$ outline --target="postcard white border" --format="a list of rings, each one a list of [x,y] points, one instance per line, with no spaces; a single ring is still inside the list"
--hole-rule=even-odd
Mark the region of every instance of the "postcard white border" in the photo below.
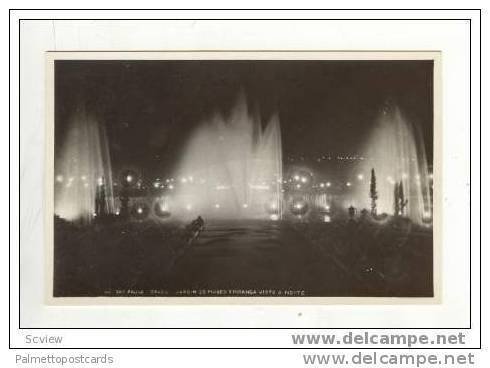
[[[304,20],[192,20],[188,18],[225,17],[265,17],[261,12],[240,12],[228,11],[213,15],[203,12],[136,11],[131,13],[140,20],[42,20],[47,15],[34,11],[17,12],[11,20],[11,122],[20,121],[20,125],[11,127],[13,167],[20,163],[22,180],[11,178],[12,187],[20,190],[20,228],[12,221],[11,266],[12,285],[20,284],[20,289],[11,288],[11,319],[14,330],[18,322],[21,328],[242,328],[246,327],[277,328],[469,328],[471,319],[472,327],[479,326],[479,239],[479,148],[479,61],[478,12],[472,11],[392,11],[383,13],[359,11],[302,11],[294,14]],[[45,83],[45,51],[50,50],[142,50],[150,50],[331,50],[413,50],[441,52],[443,136],[443,196],[441,200],[444,213],[442,237],[441,267],[450,271],[444,272],[441,303],[433,305],[236,305],[232,308],[226,305],[191,305],[49,306],[45,304],[43,241],[44,237],[43,214],[44,157]],[[131,342],[121,330],[101,330],[87,342],[77,333],[70,334],[70,346],[108,346],[108,337],[117,346],[179,346],[175,334],[160,330],[158,343],[131,329]],[[267,337],[246,340],[248,335],[236,332],[233,342],[227,337],[212,341],[215,345],[232,346],[239,341],[248,346],[271,345]],[[94,11],[66,11],[53,12],[54,17],[92,19],[102,16]],[[468,224],[470,175],[472,179],[472,225]],[[268,18],[293,16],[291,12],[267,12]],[[105,18],[127,17],[128,12],[104,13]],[[185,339],[193,346],[203,346],[203,340]],[[145,20],[145,18],[163,18],[176,17],[170,21]],[[14,335],[14,345],[22,344],[21,336]],[[353,18],[330,20],[310,20],[306,18]],[[375,20],[370,18],[378,16],[397,19]],[[18,94],[20,98],[20,117],[17,113]],[[478,337],[476,330],[471,341],[476,342]],[[25,18],[18,28],[17,18]],[[14,207],[10,215],[16,217],[17,211]],[[15,142],[20,132],[20,147]],[[469,282],[470,272],[473,276],[471,289]],[[469,131],[471,112],[473,129]],[[470,255],[470,232],[473,241]],[[470,105],[470,86],[473,99]],[[470,18],[473,30],[470,35]]]

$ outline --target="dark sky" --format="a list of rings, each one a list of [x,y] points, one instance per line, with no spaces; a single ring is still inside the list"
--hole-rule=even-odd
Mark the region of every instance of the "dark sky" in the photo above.
[[[194,127],[216,111],[227,114],[241,93],[245,94],[250,107],[259,111],[265,121],[276,111],[281,122],[284,155],[302,155],[314,157],[324,154],[358,154],[358,148],[363,142],[385,102],[389,100],[398,104],[405,116],[421,128],[426,144],[428,159],[432,158],[433,125],[432,120],[433,98],[432,77],[433,61],[178,61],[55,61],[55,104],[56,148],[58,149],[65,136],[70,117],[81,104],[101,122],[106,125],[113,164],[117,167],[135,166],[145,171],[170,167]]]

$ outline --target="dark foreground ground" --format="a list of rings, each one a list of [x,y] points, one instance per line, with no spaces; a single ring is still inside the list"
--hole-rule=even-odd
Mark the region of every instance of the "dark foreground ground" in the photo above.
[[[208,222],[199,234],[190,234],[182,224],[128,223],[117,222],[79,227],[60,221],[55,223],[55,247],[54,296],[401,296],[432,296],[432,231],[404,223],[391,223],[382,225],[370,222],[304,223],[257,221],[225,221]]]

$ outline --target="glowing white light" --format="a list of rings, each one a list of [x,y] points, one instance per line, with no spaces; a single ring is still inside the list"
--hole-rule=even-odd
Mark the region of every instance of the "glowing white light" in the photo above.
[[[390,176],[389,177],[388,175],[387,180],[390,184],[394,185],[395,183],[394,179]]]
[[[171,184],[167,187],[171,190],[175,189],[173,188],[175,187]]]
[[[429,211],[424,211],[423,214],[423,218],[426,219],[430,219],[431,217],[431,215]]]
[[[220,208],[220,204],[215,204],[215,208],[218,209]]]
[[[154,188],[159,188],[160,187],[160,183],[158,182],[156,182],[153,184]]]
[[[272,214],[271,213],[270,218],[272,221],[277,221],[279,218],[280,217],[276,214]]]
[[[331,217],[328,215],[324,215],[324,219],[323,217],[324,222],[328,222],[327,223],[331,222]]]
[[[60,183],[63,182],[63,176],[61,175],[57,175],[56,177],[56,181]]]
[[[126,181],[129,183],[131,183],[133,180],[133,176],[131,175],[127,175],[126,177]]]
[[[358,174],[357,177],[358,180],[363,180],[364,178],[363,174]]]
[[[304,206],[300,203],[297,203],[293,206],[297,209],[300,209]]]
[[[278,206],[277,205],[276,203],[272,203],[271,205],[271,209],[276,210]]]
[[[82,175],[81,178],[82,181],[84,181],[88,178],[84,175]]]
[[[186,208],[189,212],[192,208],[192,205],[191,204],[187,204],[186,207]]]
[[[325,205],[324,208],[327,212],[328,211],[330,210],[330,206],[329,205]]]
[[[306,183],[307,182],[307,178],[305,177],[301,177],[301,181],[302,183]]]
[[[138,215],[139,214],[142,214],[143,212],[143,210],[140,206],[137,210]]]
[[[167,184],[168,183],[170,182],[170,179],[167,179],[165,180]]]
[[[72,182],[74,179],[74,177],[70,177],[69,180],[69,182]]]
[[[248,208],[248,204],[246,203],[244,203],[243,206],[243,208]]]
[[[120,213],[120,211],[118,210],[114,213],[117,215],[121,214]]]
[[[300,179],[299,175],[295,175],[294,178],[294,180],[299,181]]]
[[[181,182],[183,183],[187,183],[187,178],[183,177],[182,179],[181,177]]]
[[[320,187],[323,188],[325,187],[325,184],[324,183],[320,183]]]
[[[351,182],[347,182],[346,185],[348,187],[349,187],[353,184]]]
[[[189,182],[193,182],[193,176],[189,176],[188,178]]]
[[[433,179],[433,173],[431,173],[428,175],[430,179]]]
[[[94,212],[93,215],[95,218],[97,215],[97,213]]]
[[[328,181],[326,184],[327,187],[330,187],[331,185],[330,181],[329,183]]]

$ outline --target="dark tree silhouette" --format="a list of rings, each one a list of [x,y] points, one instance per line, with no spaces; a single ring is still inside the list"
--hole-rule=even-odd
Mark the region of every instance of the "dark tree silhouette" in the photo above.
[[[399,182],[395,183],[394,188],[394,215],[397,216],[404,215],[405,213],[405,209],[409,199],[405,199],[402,180]]]
[[[398,188],[399,194],[399,207],[400,215],[405,215],[405,208],[408,202],[408,199],[405,199],[402,180],[399,183],[399,190]]]
[[[102,177],[96,186],[95,207],[95,212],[97,216],[101,217],[106,215],[107,213],[106,205],[105,188],[105,182]]]
[[[395,216],[399,216],[400,212],[399,203],[399,184],[397,181],[394,185],[394,192],[393,196],[394,200],[394,214]]]
[[[376,177],[374,168],[372,168],[371,173],[370,189],[371,207],[371,214],[374,216],[378,215],[377,214],[377,204],[376,202],[378,198],[378,195],[376,185]]]

